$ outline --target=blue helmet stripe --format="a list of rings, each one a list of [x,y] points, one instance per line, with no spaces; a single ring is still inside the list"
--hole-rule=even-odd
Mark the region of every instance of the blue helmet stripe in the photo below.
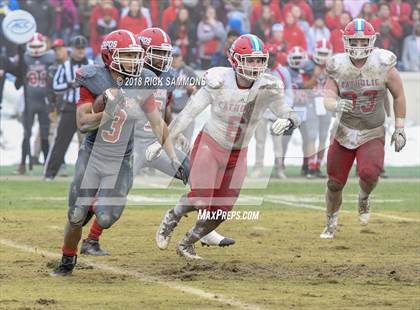
[[[355,31],[359,32],[360,31],[364,31],[364,20],[362,19],[355,19]]]
[[[256,51],[262,51],[262,49],[260,43],[258,39],[255,35],[248,35],[248,37],[249,37],[251,41],[253,46],[253,50]]]

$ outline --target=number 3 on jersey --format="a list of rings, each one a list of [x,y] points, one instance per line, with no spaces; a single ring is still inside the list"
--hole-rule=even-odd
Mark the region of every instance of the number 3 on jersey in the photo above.
[[[110,126],[111,130],[102,130],[101,135],[102,139],[106,142],[111,143],[115,143],[119,140],[121,133],[122,126],[123,126],[127,118],[127,114],[124,110],[120,110],[114,118]]]

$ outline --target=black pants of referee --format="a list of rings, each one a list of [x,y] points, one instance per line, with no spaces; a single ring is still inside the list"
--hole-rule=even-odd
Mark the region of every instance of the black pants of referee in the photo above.
[[[64,158],[68,148],[77,130],[76,117],[76,105],[72,103],[65,102],[61,111],[57,127],[57,130],[53,145],[50,149],[44,168],[44,177],[49,178],[54,178],[57,174],[61,166],[64,162]]]

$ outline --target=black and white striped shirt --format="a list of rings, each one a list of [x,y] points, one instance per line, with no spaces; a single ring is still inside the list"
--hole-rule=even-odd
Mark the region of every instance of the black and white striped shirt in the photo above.
[[[61,65],[60,66],[55,75],[53,81],[53,87],[54,91],[59,92],[65,92],[63,98],[65,102],[76,104],[79,99],[80,94],[79,92],[79,88],[72,88],[68,87],[68,83],[74,82],[76,77],[76,72],[81,66],[89,64],[93,64],[93,61],[89,59],[85,59],[79,62],[77,62],[71,58]]]

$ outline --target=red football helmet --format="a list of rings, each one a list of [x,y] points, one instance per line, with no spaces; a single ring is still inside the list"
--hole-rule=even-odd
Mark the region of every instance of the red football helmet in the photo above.
[[[294,69],[300,69],[302,66],[304,62],[308,60],[308,55],[307,53],[302,47],[298,46],[294,46],[289,50],[287,58],[287,62],[290,67]]]
[[[331,57],[332,53],[332,47],[331,43],[327,40],[326,39],[322,39],[318,41],[317,40],[316,45],[314,51],[313,58],[314,62],[319,65],[323,65],[326,63],[327,59]]]
[[[260,75],[266,71],[269,57],[268,51],[261,39],[254,35],[250,34],[245,34],[237,38],[233,43],[229,51],[228,59],[237,74],[249,80],[256,80]]]
[[[36,32],[30,40],[26,45],[27,50],[32,57],[39,57],[46,53],[47,51],[47,42],[45,37],[41,34]]]
[[[159,28],[155,27],[156,28],[148,28],[142,31],[139,35],[140,42],[145,51],[145,57],[144,62],[153,68],[159,71],[163,72],[167,72],[170,68],[173,60],[172,55],[172,47],[170,38],[166,32]]]
[[[371,24],[363,19],[357,18],[350,22],[345,28],[343,32],[343,37],[344,47],[346,52],[351,58],[358,59],[362,59],[368,57],[374,48],[374,44],[376,40],[376,32]],[[358,46],[357,39],[366,39],[366,46]]]
[[[139,76],[143,67],[143,61],[144,51],[139,42],[132,32],[125,30],[117,30],[108,34],[104,39],[101,45],[101,54],[104,64],[110,69],[127,76]],[[128,57],[126,53],[138,53],[133,57],[132,55]],[[124,66],[130,67],[128,69]]]

